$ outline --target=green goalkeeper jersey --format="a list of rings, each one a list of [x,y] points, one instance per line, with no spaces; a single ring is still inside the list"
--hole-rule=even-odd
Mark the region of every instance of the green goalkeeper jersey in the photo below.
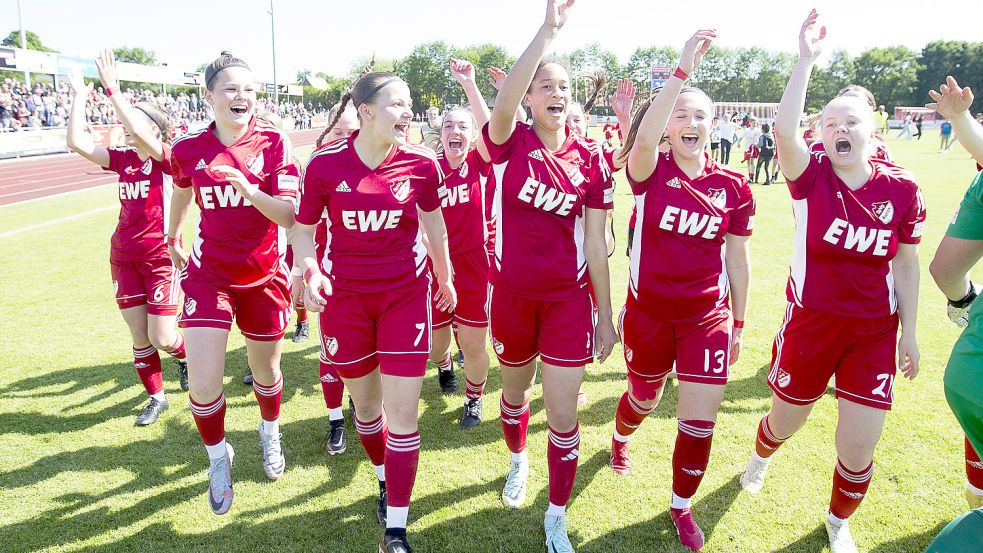
[[[983,316],[980,312],[983,308],[983,301],[973,301],[969,315],[969,324],[955,344],[944,377],[946,387],[964,395],[968,393],[976,395],[979,401],[983,403]],[[949,226],[946,235],[951,237],[970,240],[983,240],[983,172],[980,172],[973,180]]]

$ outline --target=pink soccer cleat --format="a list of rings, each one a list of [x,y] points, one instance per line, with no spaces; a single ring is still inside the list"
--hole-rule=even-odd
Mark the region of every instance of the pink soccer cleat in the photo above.
[[[689,508],[683,509],[676,509],[670,508],[670,515],[679,537],[682,544],[693,551],[699,551],[703,548],[705,541],[705,537],[703,532],[696,523]]]

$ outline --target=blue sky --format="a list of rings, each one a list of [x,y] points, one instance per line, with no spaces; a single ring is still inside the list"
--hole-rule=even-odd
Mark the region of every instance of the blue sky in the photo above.
[[[698,2],[665,2],[650,0],[578,0],[569,22],[553,45],[553,51],[569,51],[594,40],[617,54],[623,63],[637,46],[672,45],[678,49],[697,27],[715,27],[722,46],[760,46],[770,50],[796,51],[798,28],[811,7],[818,4],[829,31],[827,51],[842,47],[855,55],[867,47],[903,44],[917,49],[934,39],[981,40],[980,25],[983,20],[983,3],[964,2],[965,11],[944,24],[926,13],[926,3],[846,0],[768,2],[703,0]],[[518,56],[542,22],[544,0],[418,0],[414,2],[389,0],[274,0],[277,20],[277,72],[280,82],[291,80],[300,68],[343,75],[355,61],[375,52],[379,58],[401,57],[420,42],[443,40],[458,46],[494,41]],[[156,51],[158,60],[188,70],[208,62],[226,48],[249,62],[260,80],[272,76],[269,0],[210,1],[172,0],[165,2],[86,2],[62,0],[22,0],[25,27],[39,34],[45,44],[65,53],[93,57],[101,47],[139,46]],[[0,33],[17,27],[16,0],[0,0]]]

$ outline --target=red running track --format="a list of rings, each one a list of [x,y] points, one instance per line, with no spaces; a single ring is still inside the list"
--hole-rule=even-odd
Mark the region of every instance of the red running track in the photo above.
[[[40,156],[0,162],[0,205],[11,204],[118,182],[116,175],[103,170],[76,154],[72,153],[49,156]],[[317,130],[295,131],[288,133],[294,146],[301,147],[313,144],[321,132]]]

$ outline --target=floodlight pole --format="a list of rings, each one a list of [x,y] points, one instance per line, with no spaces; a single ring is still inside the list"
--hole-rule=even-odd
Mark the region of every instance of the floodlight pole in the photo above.
[[[26,50],[28,46],[27,44],[26,35],[22,20],[22,14],[21,1],[17,0],[18,18],[18,22],[20,30],[21,47]],[[29,73],[27,69],[24,70],[25,87],[30,87],[30,78]]]
[[[271,18],[271,37],[272,47],[273,69],[274,98],[275,106],[278,105],[278,92],[277,81],[276,64],[275,41],[275,28],[274,9],[273,0],[270,0],[270,8],[268,12]]]

